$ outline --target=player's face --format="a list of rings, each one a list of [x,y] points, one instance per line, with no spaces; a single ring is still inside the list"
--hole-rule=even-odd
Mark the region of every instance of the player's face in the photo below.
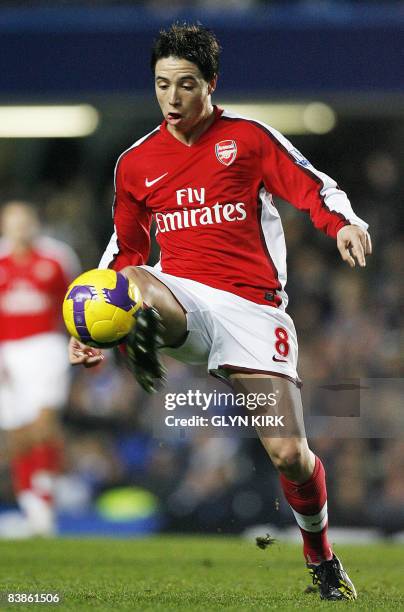
[[[33,210],[23,204],[15,203],[9,205],[2,211],[1,228],[3,235],[15,245],[29,245],[37,234],[39,230],[39,223]]]
[[[157,99],[164,117],[169,127],[173,130],[184,133],[188,133],[211,114],[213,110],[210,97],[215,88],[216,78],[208,83],[203,77],[197,65],[187,60],[171,56],[157,61],[155,69],[155,86]]]

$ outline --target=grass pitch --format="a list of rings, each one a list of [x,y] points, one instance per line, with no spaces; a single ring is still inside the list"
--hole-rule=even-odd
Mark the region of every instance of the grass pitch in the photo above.
[[[343,561],[359,592],[358,602],[320,602],[318,593],[304,593],[311,581],[304,566],[300,547],[277,542],[265,550],[260,550],[252,543],[238,538],[222,537],[157,537],[128,541],[108,539],[63,539],[0,542],[0,576],[1,608],[11,610],[42,610],[51,608],[57,610],[158,610],[209,611],[222,610],[247,611],[308,609],[314,611],[337,606],[354,606],[356,610],[404,610],[404,546],[383,544],[379,545],[338,547],[336,551]],[[63,601],[59,605],[41,604],[6,604],[6,593],[58,593]]]

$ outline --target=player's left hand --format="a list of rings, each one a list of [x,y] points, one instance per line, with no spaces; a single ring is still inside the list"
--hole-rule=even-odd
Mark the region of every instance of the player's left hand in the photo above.
[[[337,246],[343,260],[347,262],[352,268],[356,265],[355,259],[361,267],[366,267],[366,255],[370,255],[372,252],[372,248],[371,239],[369,233],[358,226],[354,225],[346,225],[339,230],[337,234]]]

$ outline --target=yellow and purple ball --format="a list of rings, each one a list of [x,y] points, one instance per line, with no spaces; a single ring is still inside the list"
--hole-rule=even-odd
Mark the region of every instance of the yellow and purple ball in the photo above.
[[[138,287],[127,279],[124,275],[111,269],[93,269],[80,275],[70,284],[63,302],[63,318],[69,334],[86,344],[94,347],[107,348],[115,346],[124,340],[136,322],[136,314],[142,306],[142,298]]]

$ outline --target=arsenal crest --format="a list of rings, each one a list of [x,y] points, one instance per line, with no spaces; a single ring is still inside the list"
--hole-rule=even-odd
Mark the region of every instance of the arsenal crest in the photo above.
[[[235,140],[223,140],[215,145],[215,150],[216,156],[219,162],[227,166],[231,165],[234,161],[236,157],[237,153],[237,146]]]

